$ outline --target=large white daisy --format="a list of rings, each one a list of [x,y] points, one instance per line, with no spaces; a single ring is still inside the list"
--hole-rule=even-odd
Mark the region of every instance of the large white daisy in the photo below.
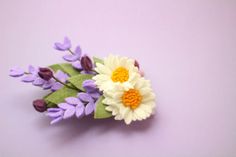
[[[95,84],[97,85],[99,89],[106,92],[108,90],[112,89],[115,85],[119,85],[125,88],[126,89],[132,88],[133,87],[135,82],[136,82],[136,79],[140,77],[140,74],[138,73],[138,69],[135,65],[134,67],[134,60],[126,58],[127,57],[122,57],[110,55],[108,57],[104,59],[104,64],[98,63],[97,62],[95,70],[98,74],[92,78],[95,80]]]
[[[151,87],[150,86],[150,81],[140,77],[136,82],[134,85],[134,87],[127,90],[121,86],[117,85],[112,89],[104,93],[105,98],[102,102],[107,105],[106,110],[112,112],[112,115],[116,117],[114,118],[117,120],[124,120],[126,124],[130,124],[133,121],[139,120],[140,121],[145,119],[149,117],[154,113],[155,103],[155,95],[152,91]]]

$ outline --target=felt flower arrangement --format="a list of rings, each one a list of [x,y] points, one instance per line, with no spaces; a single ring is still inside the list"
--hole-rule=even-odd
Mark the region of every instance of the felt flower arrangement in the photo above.
[[[39,86],[45,90],[50,90],[51,92],[42,98],[33,101],[33,105],[36,110],[40,112],[46,112],[46,115],[52,119],[50,124],[53,124],[68,118],[75,117],[79,119],[89,115],[93,115],[94,119],[101,119],[113,117],[116,120],[124,120],[125,124],[129,124],[133,121],[141,121],[151,116],[155,110],[155,95],[152,90],[150,83],[150,81],[145,79],[140,71],[139,65],[137,61],[126,57],[122,57],[114,55],[110,55],[104,59],[100,59],[95,57],[91,58],[87,55],[82,53],[80,46],[76,46],[75,51],[71,51],[71,42],[66,36],[61,44],[58,42],[54,44],[54,48],[59,51],[67,53],[62,57],[68,63],[55,64],[45,67],[35,67],[30,65],[26,71],[18,67],[12,68],[9,75],[13,77],[21,77],[22,82],[31,83],[35,86]]]

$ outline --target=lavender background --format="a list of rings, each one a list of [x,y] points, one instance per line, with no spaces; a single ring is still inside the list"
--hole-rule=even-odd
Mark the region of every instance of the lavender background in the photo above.
[[[0,36],[1,54],[0,61],[1,65],[0,72],[1,97],[0,120],[0,157],[32,156],[37,157],[55,156],[59,157],[66,156],[70,157],[81,156],[109,156],[116,157],[121,156],[140,157],[147,156],[170,157],[187,157],[191,156],[202,157],[236,157],[236,18],[236,0],[151,0],[147,1],[137,0],[52,0],[48,1],[44,0],[0,0]],[[90,118],[78,121],[70,120],[54,126],[49,126],[49,119],[42,114],[35,112],[31,104],[34,99],[39,98],[46,93],[38,88],[27,85],[7,76],[10,67],[17,65],[27,68],[28,63],[44,66],[62,61],[61,56],[64,54],[53,50],[53,42],[62,40],[65,35],[69,35],[75,47],[78,42],[82,47],[83,51],[92,55],[103,57],[111,53],[137,58],[145,71],[146,77],[150,79],[157,96],[157,115],[146,121],[127,126],[121,122],[110,120],[101,120],[95,121]]]

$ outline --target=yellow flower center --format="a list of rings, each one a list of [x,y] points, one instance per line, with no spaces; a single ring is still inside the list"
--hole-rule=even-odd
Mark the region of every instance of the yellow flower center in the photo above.
[[[122,104],[123,102],[124,106],[129,107],[132,109],[136,109],[140,104],[142,100],[142,97],[139,91],[135,89],[129,89],[128,91],[124,92],[123,96],[122,97]]]
[[[113,71],[111,78],[113,82],[121,82],[122,83],[128,81],[129,77],[129,72],[126,68],[122,67],[119,67]]]

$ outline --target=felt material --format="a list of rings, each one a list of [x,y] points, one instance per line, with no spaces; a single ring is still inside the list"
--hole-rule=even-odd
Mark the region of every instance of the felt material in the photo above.
[[[48,66],[55,72],[59,70],[60,70],[66,73],[71,76],[77,75],[81,73],[73,67],[70,63],[63,63],[59,64],[55,64]]]
[[[104,96],[102,96],[97,100],[94,114],[94,118],[97,119],[103,119],[108,118],[112,116],[112,113],[105,110],[106,105],[102,103],[102,102],[104,98]]]
[[[85,90],[82,85],[84,81],[92,78],[93,76],[94,75],[85,74],[81,74],[73,76],[67,80],[77,88],[83,91],[85,91]]]
[[[96,63],[99,63],[104,64],[104,61],[102,59],[95,57],[93,57],[93,60],[96,66]]]
[[[65,98],[70,97],[76,96],[78,91],[70,88],[64,87],[60,89],[59,90],[52,93],[43,99],[48,103],[57,104],[61,103],[65,101]]]
[[[66,37],[64,37],[64,41],[62,43],[58,42],[55,43],[54,46],[55,49],[61,51],[65,51],[70,49],[71,47],[71,41]]]

